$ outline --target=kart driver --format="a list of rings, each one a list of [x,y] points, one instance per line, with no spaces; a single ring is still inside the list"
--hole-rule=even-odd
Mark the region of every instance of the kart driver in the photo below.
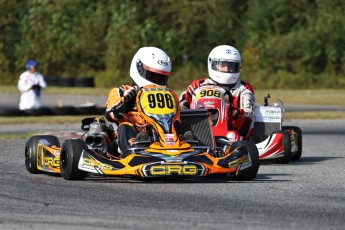
[[[148,85],[166,86],[170,77],[171,67],[171,61],[168,55],[161,49],[153,47],[144,47],[139,49],[132,59],[130,70],[130,76],[134,84],[130,85],[123,85],[114,88],[110,91],[107,102],[107,108],[105,114],[105,116],[109,121],[117,123],[119,125],[117,130],[119,151],[121,153],[126,153],[131,146],[131,144],[135,139],[140,129],[139,127],[145,125],[145,121],[140,116],[137,111],[136,104],[136,95],[140,87]],[[136,125],[134,128],[133,124],[125,117],[129,117]]]
[[[198,88],[205,85],[216,85],[227,89],[232,95],[233,100],[232,101],[233,105],[231,111],[229,111],[229,116],[231,120],[231,125],[230,129],[235,131],[244,139],[250,139],[254,125],[254,110],[255,100],[253,88],[249,83],[239,80],[241,64],[241,57],[239,51],[234,47],[226,45],[222,45],[214,48],[210,53],[208,59],[208,68],[209,78],[206,78],[195,80],[188,86],[187,90],[182,93],[180,97],[180,107],[188,110],[192,101],[192,95],[194,95],[194,91]]]

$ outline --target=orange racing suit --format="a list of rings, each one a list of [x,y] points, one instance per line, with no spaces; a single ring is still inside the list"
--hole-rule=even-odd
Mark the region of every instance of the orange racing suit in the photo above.
[[[118,145],[122,153],[126,153],[131,146],[131,142],[133,141],[137,134],[140,130],[140,125],[145,125],[144,119],[138,114],[136,106],[136,94],[139,87],[134,87],[130,85],[121,85],[123,86],[113,88],[110,92],[108,97],[106,110],[105,115],[108,121],[117,123],[118,125],[117,133],[118,139]],[[136,124],[139,124],[139,126],[133,126],[133,125],[130,121],[131,121]],[[131,118],[129,121],[126,117]]]

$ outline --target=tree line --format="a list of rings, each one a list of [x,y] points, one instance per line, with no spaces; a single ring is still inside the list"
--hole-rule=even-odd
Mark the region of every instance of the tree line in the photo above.
[[[98,86],[111,86],[129,82],[129,64],[137,49],[143,46],[157,46],[166,51],[173,61],[173,71],[170,83],[173,88],[182,88],[195,78],[207,77],[207,57],[212,48],[221,44],[233,45],[241,51],[243,61],[241,77],[253,84],[255,88],[345,88],[345,25],[344,20],[345,2],[341,0],[243,0],[239,1],[233,0],[99,0],[95,1],[83,0],[0,0],[0,84],[12,84],[16,81],[27,59],[34,58],[39,62],[39,71],[46,75],[71,76],[95,76]]]

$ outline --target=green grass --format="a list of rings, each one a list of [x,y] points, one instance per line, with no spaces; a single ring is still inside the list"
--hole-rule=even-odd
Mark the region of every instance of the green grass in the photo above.
[[[336,89],[314,89],[296,90],[274,89],[262,89],[258,90],[255,90],[256,99],[257,103],[262,104],[264,96],[265,96],[269,93],[271,95],[270,104],[274,103],[276,99],[280,99],[286,104],[304,104],[327,105],[336,105],[345,106],[345,95],[344,90]],[[107,96],[111,88],[89,88],[67,87],[47,87],[43,92],[43,97],[45,93],[53,95],[58,94],[81,95]],[[19,93],[18,89],[14,86],[0,86],[0,92],[5,93]],[[179,96],[183,90],[174,90]]]
[[[51,86],[53,87],[48,87],[42,91],[44,93],[42,94],[57,95],[61,94],[76,95],[86,95],[105,96],[103,95],[107,96],[111,88],[94,88],[74,87],[55,87]],[[17,87],[13,86],[0,86],[0,92],[3,93],[19,93],[19,91]]]
[[[11,140],[20,139],[27,139],[36,134],[34,133],[22,133],[18,134],[0,134],[0,139],[7,139]]]
[[[345,113],[344,111],[340,111],[334,112],[335,111],[330,112],[326,112],[322,111],[323,112],[289,112],[285,113],[284,119],[286,120],[293,119],[345,119]]]
[[[33,117],[0,117],[0,125],[9,124],[54,124],[73,123],[77,123],[81,122],[82,119],[90,116],[40,116],[36,117],[32,116]]]
[[[302,90],[292,90],[269,89],[265,90],[255,90],[256,97],[256,101],[261,104],[264,102],[263,98],[269,93],[271,97],[269,100],[270,104],[274,103],[277,99],[281,99],[284,104],[303,104],[326,105],[334,105],[345,106],[345,94],[344,90],[329,89],[309,90],[308,89]]]

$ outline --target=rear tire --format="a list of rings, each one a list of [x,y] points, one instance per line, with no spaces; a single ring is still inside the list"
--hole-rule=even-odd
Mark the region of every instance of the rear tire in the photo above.
[[[248,149],[249,156],[251,160],[252,164],[250,167],[235,173],[230,174],[235,180],[240,181],[251,181],[256,177],[260,165],[259,160],[259,155],[258,150],[256,146],[253,142],[244,140],[240,141],[239,141],[232,143],[234,144],[230,147],[233,148],[231,149],[239,147],[244,146]]]
[[[32,174],[36,174],[40,172],[37,167],[38,149],[37,150],[38,146],[40,140],[46,140],[50,145],[51,146],[55,145],[56,147],[60,147],[59,139],[55,136],[49,135],[36,135],[29,138],[26,144],[25,151],[25,165],[28,171]]]
[[[300,128],[296,126],[283,126],[282,129],[285,130],[292,129],[295,133],[296,131],[297,137],[297,144],[296,142],[298,149],[298,151],[293,155],[292,155],[290,159],[293,160],[297,160],[301,158],[302,154],[302,132]]]
[[[282,145],[283,143],[284,149],[284,153],[283,157],[279,158],[273,160],[274,163],[283,164],[289,164],[290,160],[291,152],[291,139],[289,134],[285,131],[278,131],[273,133],[279,133],[283,134]]]
[[[69,180],[82,180],[86,177],[87,173],[87,172],[79,170],[78,168],[78,164],[82,153],[84,149],[88,149],[86,145],[82,140],[78,139],[69,139],[71,140],[66,140],[63,145],[62,148],[60,155],[60,167],[61,173],[64,179]]]

